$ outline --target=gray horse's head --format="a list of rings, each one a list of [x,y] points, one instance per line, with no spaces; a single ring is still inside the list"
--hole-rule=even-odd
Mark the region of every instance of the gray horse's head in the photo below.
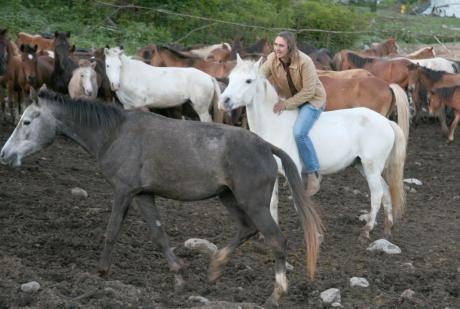
[[[13,132],[3,147],[0,153],[0,163],[15,166],[20,166],[22,162],[22,159],[35,153],[46,147],[54,141],[56,134],[56,122],[54,118],[46,107],[44,103],[40,104],[34,103],[27,107]]]

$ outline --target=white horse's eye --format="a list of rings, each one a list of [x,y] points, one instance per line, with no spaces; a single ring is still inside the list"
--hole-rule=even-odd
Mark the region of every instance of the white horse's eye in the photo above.
[[[251,79],[247,79],[246,82],[248,84],[249,84],[253,81]]]
[[[24,119],[23,124],[27,126],[28,125],[30,125],[31,121],[29,120],[25,120]]]

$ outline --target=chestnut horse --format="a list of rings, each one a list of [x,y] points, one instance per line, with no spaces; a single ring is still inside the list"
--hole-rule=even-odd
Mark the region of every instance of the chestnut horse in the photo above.
[[[30,86],[36,90],[37,90],[44,84],[50,86],[51,75],[53,70],[54,64],[54,59],[52,58],[44,51],[38,52],[38,48],[36,44],[33,48],[29,44],[25,44],[20,46],[22,61],[23,70],[27,81]]]
[[[360,53],[361,55],[371,57],[379,57],[388,56],[394,54],[398,54],[398,49],[399,49],[395,39],[391,37],[389,39],[384,42],[378,43],[374,43],[372,47],[361,52]]]
[[[230,72],[236,64],[235,60],[222,63],[204,61],[201,57],[187,55],[182,52],[167,46],[157,45],[152,44],[138,51],[138,55],[142,57],[146,63],[150,64],[157,67],[193,67],[202,71],[216,78],[227,78]]]
[[[7,29],[0,29],[0,71],[1,75],[0,80],[0,88],[6,85],[8,93],[8,103],[10,111],[10,117],[12,122],[15,123],[15,114],[14,105],[16,104],[18,108],[18,113],[21,114],[21,105],[23,100],[28,100],[29,89],[22,66],[21,56],[17,47],[14,42],[9,39]],[[6,121],[5,104],[3,95],[1,92],[1,110],[4,118]]]
[[[385,81],[375,77],[354,78],[346,79],[334,78],[319,75],[319,77],[325,88],[327,94],[326,111],[358,107],[367,107],[387,117],[393,112],[395,107],[397,112],[398,124],[404,133],[407,143],[409,135],[409,118],[410,118],[408,97],[403,89],[398,84],[389,84]]]
[[[221,44],[216,44],[202,47],[200,48],[188,50],[187,52],[197,56],[201,58],[206,61],[219,62],[225,62],[231,59],[231,54],[232,48],[229,43],[219,43]]]
[[[431,114],[435,114],[444,109],[444,105],[450,107],[455,111],[455,117],[451,125],[447,134],[448,142],[453,142],[454,138],[454,133],[460,119],[460,84],[451,87],[439,88],[435,88],[430,91],[430,96],[429,111]]]
[[[408,70],[407,66],[413,63],[409,59],[401,58],[390,59],[370,58],[366,58],[350,51],[344,50],[334,56],[334,67],[339,70],[345,70],[357,68],[362,68],[367,70],[375,76],[380,78],[390,83],[395,83],[399,85],[403,88],[407,88],[408,82]]]
[[[434,50],[434,47],[430,46],[426,47],[424,47],[411,53],[405,55],[404,57],[410,59],[426,59],[435,58],[436,56],[436,54]]]
[[[319,69],[316,70],[319,76],[326,76],[336,78],[348,79],[349,78],[356,78],[373,77],[374,75],[368,71],[364,69],[353,69],[342,71],[319,70],[318,70]]]
[[[440,88],[451,87],[460,84],[460,74],[455,74],[442,71],[437,71],[415,64],[408,65],[409,73],[409,86],[408,88],[412,93],[416,110],[420,111],[423,103],[419,93],[429,91],[435,88]],[[448,129],[446,123],[444,110],[442,108],[438,115],[443,132],[447,133]],[[417,112],[415,121],[416,120],[417,122],[420,116]]]
[[[54,40],[45,38],[40,35],[34,35],[23,32],[19,32],[17,38],[16,42],[17,46],[20,46],[24,44],[28,44],[31,46],[35,46],[36,44],[38,52],[39,51],[48,50],[53,50],[53,41]]]

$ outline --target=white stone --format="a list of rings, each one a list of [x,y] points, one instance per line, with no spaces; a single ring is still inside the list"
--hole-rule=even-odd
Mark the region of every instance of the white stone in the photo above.
[[[408,178],[403,180],[405,182],[403,183],[414,184],[420,186],[424,184],[419,180],[415,178]]]
[[[189,249],[199,251],[203,253],[211,254],[215,253],[218,249],[216,245],[208,241],[209,240],[194,238],[192,238],[185,241],[184,246]]]
[[[360,277],[352,277],[350,280],[350,286],[353,287],[369,287],[369,281],[368,283],[367,279]]]
[[[344,307],[340,304],[342,303],[337,302],[333,302],[335,303],[332,303],[331,307],[336,308],[342,308]]]
[[[205,304],[206,304],[210,301],[206,298],[201,296],[191,296],[187,299],[190,301],[199,302]]]
[[[88,197],[88,193],[83,189],[81,188],[75,187],[71,189],[71,194],[77,197],[81,197],[86,198]]]
[[[408,300],[412,299],[415,294],[415,292],[414,291],[410,289],[406,289],[401,295],[401,298],[404,299],[408,299]]]
[[[320,297],[323,302],[323,303],[328,304],[336,303],[336,302],[340,303],[341,301],[340,290],[336,288],[331,288],[322,292],[321,291]]]
[[[399,247],[384,239],[379,239],[370,244],[368,248],[366,249],[369,251],[382,251],[388,254],[399,254],[401,253],[401,249]]]
[[[23,292],[30,293],[36,292],[40,289],[40,285],[39,283],[35,281],[30,281],[32,282],[25,283],[21,285],[21,289]]]
[[[289,271],[293,271],[294,270],[294,266],[288,262],[286,260],[286,270]]]
[[[357,195],[361,193],[359,190],[355,189],[351,192],[353,192],[353,194]]]

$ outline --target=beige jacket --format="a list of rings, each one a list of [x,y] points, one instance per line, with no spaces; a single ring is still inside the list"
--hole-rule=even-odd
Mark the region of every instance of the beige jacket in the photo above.
[[[294,85],[298,92],[293,96],[292,96],[287,79],[287,74],[281,62],[273,52],[268,56],[266,62],[262,65],[261,69],[264,75],[268,78],[275,88],[278,94],[282,98],[287,98],[284,102],[287,109],[294,109],[307,102],[319,109],[326,101],[326,93],[324,87],[319,79],[313,62],[309,56],[298,50],[298,55],[292,59],[289,68],[291,77]]]

